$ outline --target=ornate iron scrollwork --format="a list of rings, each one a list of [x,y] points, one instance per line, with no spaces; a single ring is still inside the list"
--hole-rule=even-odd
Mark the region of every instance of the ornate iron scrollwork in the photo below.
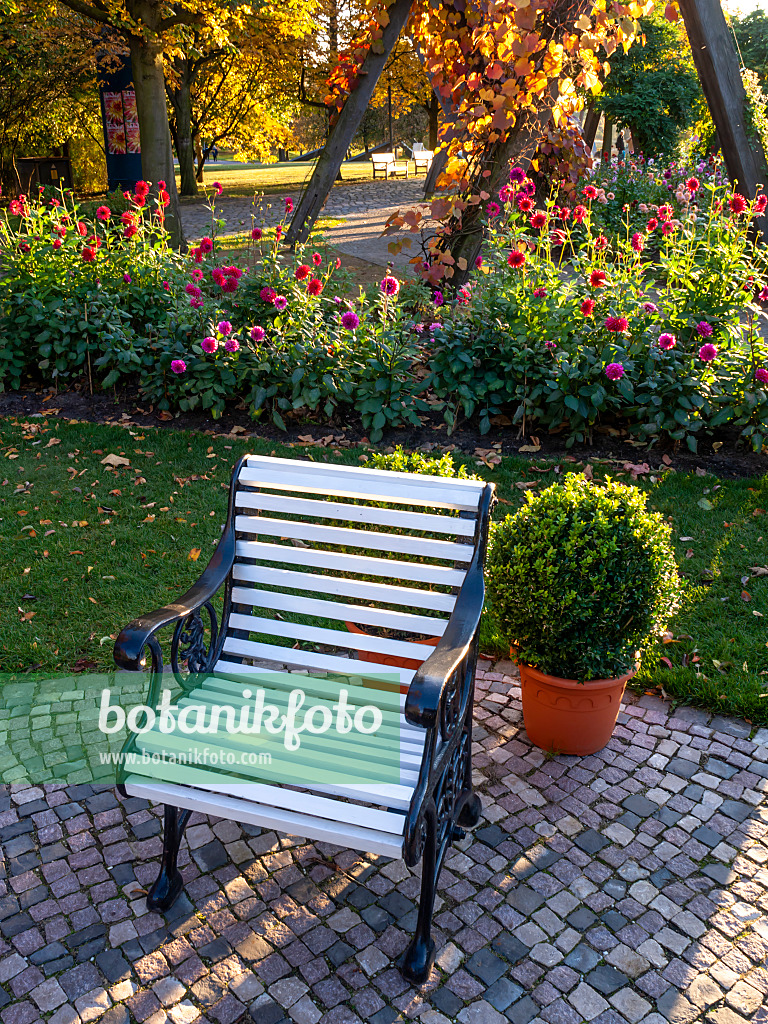
[[[217,652],[218,624],[216,613],[211,603],[207,600],[202,606],[177,623],[174,633],[171,648],[171,664],[174,675],[178,682],[184,684],[190,675],[198,675],[211,670]],[[207,628],[201,613],[204,609],[209,617]]]

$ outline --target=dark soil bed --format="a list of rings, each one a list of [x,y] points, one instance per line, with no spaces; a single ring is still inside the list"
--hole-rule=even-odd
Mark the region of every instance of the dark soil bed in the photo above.
[[[686,446],[664,441],[651,446],[633,443],[625,437],[596,433],[593,444],[566,447],[563,435],[534,431],[541,448],[535,453],[519,452],[521,446],[531,446],[531,437],[521,437],[516,426],[499,426],[483,436],[469,424],[449,435],[441,417],[437,415],[418,430],[410,427],[390,430],[377,447],[401,444],[406,448],[450,447],[470,455],[479,449],[536,461],[571,457],[581,462],[599,459],[621,459],[633,463],[647,463],[651,469],[660,466],[665,455],[675,469],[693,471],[700,467],[727,479],[768,474],[768,455],[755,453],[737,439],[735,432],[723,431],[700,439],[698,453],[692,453]],[[293,422],[284,433],[267,420],[254,422],[246,409],[231,408],[219,421],[200,411],[173,415],[155,410],[135,392],[125,391],[117,397],[89,393],[76,387],[66,392],[32,388],[0,393],[0,416],[21,418],[47,413],[58,418],[99,423],[132,423],[164,429],[230,433],[233,427],[245,429],[239,436],[256,436],[282,443],[305,442],[309,434],[316,439],[333,435],[333,442],[369,443],[353,413],[347,426],[308,419]]]

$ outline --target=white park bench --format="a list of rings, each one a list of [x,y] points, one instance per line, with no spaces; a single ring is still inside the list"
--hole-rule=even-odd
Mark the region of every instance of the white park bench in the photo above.
[[[415,165],[416,174],[421,169],[428,173],[434,156],[434,152],[425,148],[422,142],[413,142],[412,155]]]
[[[268,688],[268,699],[283,708],[297,679],[308,694],[327,693],[333,674],[351,677],[350,702],[393,706],[397,729],[383,735],[383,745],[348,749],[328,733],[308,738],[310,756],[331,761],[338,776],[332,784],[299,765],[289,777],[276,780],[261,766],[179,766],[174,753],[196,744],[229,756],[260,740],[221,731],[205,736],[153,729],[131,736],[123,752],[138,756],[118,770],[120,792],[165,804],[164,848],[160,872],[146,900],[150,909],[167,910],[184,887],[176,859],[189,814],[195,811],[417,864],[423,858],[420,906],[415,934],[402,963],[403,974],[417,984],[427,979],[435,956],[431,925],[437,880],[449,844],[478,822],[482,807],[470,781],[474,676],[484,591],[483,566],[494,486],[485,482],[245,455],[234,468],[227,521],[213,557],[197,583],[175,603],[133,621],[117,637],[114,660],[122,670],[151,669],[148,705],[156,708],[160,691],[175,677],[183,689],[177,706],[205,705],[204,711],[223,699],[241,707],[251,695],[249,683]],[[172,675],[163,673],[163,656],[156,632],[174,623],[171,660]],[[372,772],[395,765],[389,782],[360,783],[361,761]],[[141,764],[141,755],[152,755],[152,764]],[[396,657],[410,667],[393,667]],[[427,635],[436,647],[417,640]]]
[[[386,178],[402,175],[408,178],[410,170],[410,162],[406,159],[397,159],[394,153],[388,152],[386,153],[375,153],[371,155],[371,159],[373,167],[373,178],[375,179],[378,175],[382,175]]]

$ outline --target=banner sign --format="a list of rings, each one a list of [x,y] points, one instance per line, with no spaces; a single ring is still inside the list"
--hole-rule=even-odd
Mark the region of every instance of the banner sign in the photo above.
[[[100,73],[100,90],[109,190],[133,190],[137,181],[142,178],[141,147],[135,95],[130,57],[126,56],[120,66]]]

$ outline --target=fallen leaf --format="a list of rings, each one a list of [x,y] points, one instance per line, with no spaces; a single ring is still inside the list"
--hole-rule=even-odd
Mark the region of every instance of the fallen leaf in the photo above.
[[[44,447],[49,448],[53,446],[61,443],[60,438],[52,437]]]
[[[685,553],[685,557],[688,559],[692,558],[694,556],[694,552],[693,549],[687,549]]]
[[[20,621],[25,622],[30,621],[36,613],[33,611],[24,611],[20,606],[17,609],[20,615]]]
[[[662,456],[662,461],[665,465],[670,466],[672,463],[672,459],[666,454]]]
[[[515,487],[520,490],[524,491],[539,486],[539,481],[515,481]]]
[[[192,548],[189,553],[188,560],[197,561],[201,553],[201,548]]]
[[[110,453],[101,460],[101,464],[115,467],[124,466],[130,466],[130,460],[121,456]]]
[[[704,510],[711,510],[715,507],[712,502],[705,498],[701,498],[697,503],[698,507],[702,508]]]
[[[538,453],[541,449],[541,445],[523,445],[517,450],[521,453]]]
[[[754,576],[759,577],[764,576],[768,576],[768,566],[752,566],[748,568],[753,575]]]
[[[742,590],[741,595],[740,595],[742,600],[746,602],[750,602],[752,598],[751,599],[751,595],[745,590]]]

